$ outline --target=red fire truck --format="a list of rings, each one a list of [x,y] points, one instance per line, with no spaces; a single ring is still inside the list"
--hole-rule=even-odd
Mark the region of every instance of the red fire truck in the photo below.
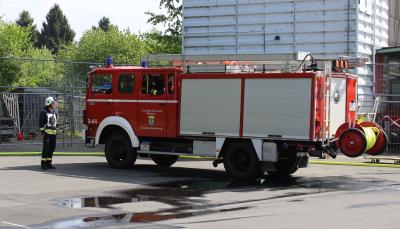
[[[180,155],[203,156],[215,158],[213,165],[223,164],[228,174],[237,179],[251,179],[263,174],[288,175],[308,165],[309,153],[322,152],[333,154],[338,147],[344,150],[348,156],[358,156],[367,151],[364,143],[365,135],[362,128],[356,125],[357,78],[341,70],[347,62],[335,62],[344,63],[331,72],[331,67],[322,69],[314,60],[309,67],[286,68],[282,71],[267,68],[267,64],[282,58],[286,64],[291,62],[287,56],[268,55],[236,56],[220,55],[211,60],[200,62],[193,56],[190,61],[181,57],[172,60],[177,67],[165,67],[157,68],[126,66],[114,67],[111,62],[90,72],[85,117],[87,142],[92,141],[94,145],[105,144],[105,156],[111,167],[126,168],[133,166],[138,155],[149,155],[157,165],[167,167],[175,163]],[[305,61],[302,55],[288,55],[293,59]],[[345,139],[338,140],[344,131],[347,135]],[[243,62],[245,58],[251,58],[256,60]]]

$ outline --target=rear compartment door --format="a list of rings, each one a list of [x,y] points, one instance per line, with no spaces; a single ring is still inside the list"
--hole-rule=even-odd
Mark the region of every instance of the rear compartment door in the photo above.
[[[341,125],[346,122],[346,111],[347,97],[346,99],[347,91],[347,84],[346,86],[347,79],[345,78],[331,78],[331,85],[330,108],[330,134],[334,134],[340,126]]]

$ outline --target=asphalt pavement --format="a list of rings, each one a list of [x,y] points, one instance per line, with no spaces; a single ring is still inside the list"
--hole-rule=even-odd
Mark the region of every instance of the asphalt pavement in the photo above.
[[[155,166],[150,160],[138,160],[135,168],[128,170],[121,170],[110,168],[102,157],[60,157],[54,159],[56,170],[40,171],[40,157],[0,157],[0,228],[325,228],[399,228],[398,221],[400,217],[400,177],[398,168],[361,167],[311,164],[309,168],[302,169],[292,176],[285,178],[267,177],[249,182],[234,181],[227,177],[222,167],[213,168],[210,161],[181,160],[171,168],[162,168]]]

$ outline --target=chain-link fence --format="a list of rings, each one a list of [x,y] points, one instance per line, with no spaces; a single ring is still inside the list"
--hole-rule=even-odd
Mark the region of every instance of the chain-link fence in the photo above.
[[[62,131],[57,137],[57,151],[64,150],[79,152],[92,150],[83,142],[82,135],[82,131],[84,128],[82,121],[83,110],[85,110],[85,101],[87,78],[87,74],[93,66],[98,66],[98,63],[94,63],[48,60],[42,60],[23,58],[18,58],[0,57],[0,151],[9,151],[13,152],[30,151],[40,151],[42,143],[42,137],[39,130],[39,112],[44,109],[44,99],[50,96],[56,97],[59,102],[58,117],[58,126]]]
[[[82,138],[82,131],[84,127],[82,120],[83,110],[85,110],[85,99],[87,84],[87,74],[92,67],[99,66],[99,63],[76,62],[53,60],[43,60],[23,58],[0,57],[0,152],[41,151],[42,139],[38,125],[39,113],[43,109],[45,98],[49,96],[56,97],[59,101],[58,115],[60,119],[58,123],[62,133],[58,135],[57,151],[72,151],[79,152],[96,150],[85,144]],[[377,65],[377,72],[382,72],[382,76],[376,82],[376,91],[381,99],[376,121],[384,127],[390,141],[386,155],[400,155],[400,64],[396,63],[391,65]]]
[[[398,53],[386,55],[381,54],[377,55],[375,69],[376,73],[375,82],[375,92],[380,101],[377,115],[376,122],[382,126],[387,134],[389,141],[388,147],[384,155],[389,156],[400,156],[400,59]]]
[[[389,96],[391,97],[385,97],[389,100],[384,100],[380,102],[380,107],[377,116],[376,122],[383,127],[388,137],[389,142],[388,147],[384,155],[387,156],[399,156],[400,154],[400,100],[400,95],[395,97]]]

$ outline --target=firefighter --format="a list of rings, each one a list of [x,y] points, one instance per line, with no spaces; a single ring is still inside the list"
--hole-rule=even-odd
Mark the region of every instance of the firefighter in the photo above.
[[[55,169],[55,168],[52,164],[52,158],[56,145],[57,123],[57,118],[56,109],[58,108],[58,104],[57,100],[53,97],[49,97],[45,99],[45,105],[44,110],[40,111],[39,123],[40,129],[43,136],[43,145],[41,162],[41,166],[42,170]]]

